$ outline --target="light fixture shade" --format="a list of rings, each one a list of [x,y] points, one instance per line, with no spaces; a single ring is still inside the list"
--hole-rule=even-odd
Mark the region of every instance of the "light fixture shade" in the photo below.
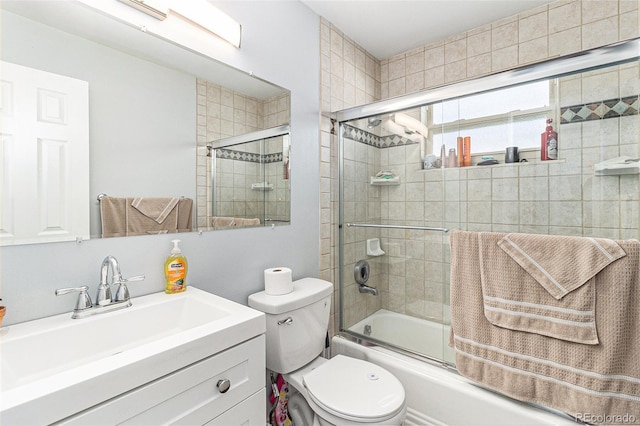
[[[168,0],[118,0],[145,13],[157,19],[162,20],[166,19],[169,9],[168,4]]]
[[[241,36],[241,25],[223,12],[211,4],[206,0],[172,0],[169,7],[172,11],[209,32],[223,39],[236,47],[240,48]]]
[[[394,113],[394,119],[395,123],[407,129],[420,134],[426,138],[428,135],[428,129],[423,123],[418,120],[403,113]]]

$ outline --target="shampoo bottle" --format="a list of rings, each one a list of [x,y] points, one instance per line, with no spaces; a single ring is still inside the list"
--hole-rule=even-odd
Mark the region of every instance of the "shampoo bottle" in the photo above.
[[[187,261],[177,244],[181,241],[176,239],[171,241],[174,245],[174,246],[166,260],[164,266],[166,280],[165,293],[170,294],[179,293],[186,290]]]
[[[557,132],[553,130],[552,123],[552,119],[547,119],[547,126],[544,133],[541,134],[541,161],[552,160],[556,160],[558,157],[558,137]]]
[[[463,137],[457,137],[457,154],[458,154],[457,158],[458,166],[462,168],[465,164],[464,163],[464,150]]]
[[[463,165],[466,166],[471,166],[471,140],[470,136],[466,136],[465,138],[464,136],[463,147]]]

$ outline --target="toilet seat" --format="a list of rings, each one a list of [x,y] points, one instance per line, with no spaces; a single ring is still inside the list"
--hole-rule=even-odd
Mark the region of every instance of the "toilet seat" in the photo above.
[[[334,357],[303,376],[303,383],[309,397],[318,407],[334,416],[354,422],[371,423],[379,423],[390,419],[402,412],[405,408],[405,394],[403,386],[396,377],[383,368],[366,361],[340,355]]]

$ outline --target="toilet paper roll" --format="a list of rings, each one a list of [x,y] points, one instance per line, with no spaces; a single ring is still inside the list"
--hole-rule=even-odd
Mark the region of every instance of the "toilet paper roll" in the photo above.
[[[292,270],[285,267],[278,267],[264,270],[265,286],[265,293],[271,295],[281,295],[289,293],[293,291]]]

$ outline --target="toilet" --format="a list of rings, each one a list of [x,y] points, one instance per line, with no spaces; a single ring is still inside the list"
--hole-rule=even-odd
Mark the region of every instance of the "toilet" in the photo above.
[[[295,425],[356,425],[371,424],[402,425],[406,414],[405,391],[400,381],[387,370],[370,362],[341,355],[326,359],[319,356],[325,347],[333,287],[328,281],[312,278],[304,278],[293,283],[293,291],[283,295],[269,295],[263,291],[249,296],[249,306],[266,314],[266,365],[268,369],[283,375],[290,387],[289,412]]]

